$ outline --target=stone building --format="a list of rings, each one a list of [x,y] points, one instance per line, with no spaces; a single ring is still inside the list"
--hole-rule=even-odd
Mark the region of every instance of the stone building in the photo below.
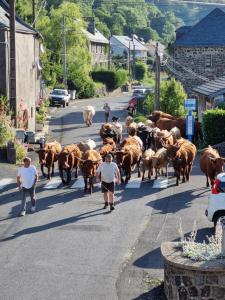
[[[176,40],[170,47],[172,54],[172,62],[175,75],[183,84],[189,95],[193,96],[192,88],[202,84],[208,80],[206,79],[213,80],[224,75],[225,75],[225,36],[224,32],[225,24],[225,13],[220,9],[216,8],[204,18],[195,25],[193,26],[185,26],[178,29],[176,33]]]
[[[40,96],[40,70],[41,68],[39,59],[40,49],[40,38],[39,33],[20,19],[21,18],[16,17],[16,67],[17,85],[16,83],[17,95],[16,101],[17,105],[17,127],[28,129],[34,131],[35,129],[35,117],[36,105],[38,104]],[[8,3],[4,0],[0,0],[0,94],[7,96],[9,100],[9,73],[10,67],[9,63],[10,55],[9,18],[9,8]]]
[[[95,66],[99,66],[106,67],[108,66],[109,46],[109,40],[107,39],[96,29],[94,20],[93,20],[89,23],[87,31],[85,31],[87,38],[89,42],[89,50],[91,54],[92,60],[92,65]]]

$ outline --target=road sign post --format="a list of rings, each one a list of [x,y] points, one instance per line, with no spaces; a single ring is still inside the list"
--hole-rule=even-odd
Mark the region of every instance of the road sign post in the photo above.
[[[197,106],[196,99],[192,98],[188,99],[185,99],[184,106],[186,111],[187,109],[188,113],[186,117],[186,135],[189,141],[193,141],[192,140],[194,133],[194,128],[195,120],[193,115],[193,111],[195,111]]]

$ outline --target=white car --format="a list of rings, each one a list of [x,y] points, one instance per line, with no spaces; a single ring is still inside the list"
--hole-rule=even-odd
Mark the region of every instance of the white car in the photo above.
[[[218,174],[213,187],[210,194],[208,198],[208,206],[205,212],[205,214],[207,217],[209,221],[214,222],[214,226],[216,226],[218,220],[221,218],[225,217],[225,173],[221,173],[219,174]]]
[[[51,92],[50,97],[50,101],[52,106],[57,105],[57,106],[61,106],[65,107],[69,105],[70,97],[70,96],[67,90],[61,89],[55,89]]]

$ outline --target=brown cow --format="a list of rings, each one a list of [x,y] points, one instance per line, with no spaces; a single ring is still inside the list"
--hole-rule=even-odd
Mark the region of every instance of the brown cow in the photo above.
[[[178,127],[180,130],[182,136],[185,137],[186,131],[185,133],[186,124],[186,120],[182,118],[176,119],[170,120],[172,119],[165,118],[161,118],[156,122],[156,126],[161,130],[166,130],[170,131],[173,127]]]
[[[60,144],[58,142],[54,141],[55,142],[47,143],[46,143],[45,147],[36,151],[38,153],[39,157],[39,161],[41,169],[42,174],[45,178],[46,175],[44,171],[44,167],[46,167],[48,171],[47,178],[49,181],[54,174],[54,163],[57,161],[59,153],[61,152],[62,148]],[[52,168],[52,173],[51,171]]]
[[[153,167],[152,158],[155,154],[155,152],[151,149],[149,149],[145,151],[142,158],[142,163],[141,168],[142,166],[142,182],[144,179],[145,171],[148,170],[148,178],[151,179],[151,177],[153,174]]]
[[[108,144],[104,145],[100,148],[99,152],[104,162],[105,156],[109,153],[114,154],[116,149],[117,148],[113,145]]]
[[[134,143],[123,147],[120,149],[121,150],[116,152],[117,164],[120,171],[120,176],[122,172],[123,169],[126,177],[125,181],[126,184],[128,181],[131,177],[131,171],[133,171],[137,164],[138,172],[138,177],[140,177],[141,176],[140,171],[140,164],[142,152],[140,147],[139,146],[138,148],[136,143]],[[121,182],[124,182],[124,181],[121,175]]]
[[[211,187],[213,187],[214,181],[216,177],[216,175],[222,172],[223,172],[223,167],[225,159],[220,157],[220,156],[217,150],[214,149],[210,146],[209,146],[201,153],[200,160],[200,167],[202,171],[206,176],[206,186],[209,187],[209,180],[210,178]]]
[[[161,169],[161,174],[163,174],[163,169],[165,169],[165,176],[168,177],[168,164],[169,162],[167,154],[167,150],[164,148],[160,148],[152,157],[152,165],[155,170],[155,179],[157,179]]]
[[[58,160],[58,165],[60,177],[62,181],[63,184],[68,184],[70,183],[72,176],[72,172],[74,168],[75,170],[75,178],[79,177],[78,176],[78,169],[81,157],[81,152],[77,145],[73,144],[72,144],[64,147],[62,151],[59,155]],[[64,172],[66,172],[67,178],[65,181],[64,177]]]
[[[175,173],[176,179],[177,177],[176,184],[179,185],[181,175],[183,176],[182,180],[183,184],[186,180],[189,181],[190,175],[190,174],[196,154],[196,150],[197,152],[195,145],[190,142],[187,140],[183,139],[184,140],[174,145],[164,145],[164,146],[167,150],[167,154],[169,159],[173,161],[173,165]]]
[[[85,187],[85,191],[87,191],[88,190],[91,194],[93,190],[93,178],[95,177],[97,168],[102,160],[102,159],[99,153],[95,150],[89,150],[82,154],[82,159],[80,164],[80,168],[83,176],[84,178]]]
[[[154,140],[154,146],[156,151],[163,147],[162,144],[171,145],[173,145],[174,141],[173,134],[166,130],[160,130],[162,131],[158,131],[154,132],[153,136]]]
[[[123,141],[120,146],[122,149],[124,146],[135,145],[139,147],[137,148],[140,148],[140,144],[137,140],[137,139],[132,136],[130,136],[125,139]]]
[[[149,118],[148,119],[155,123],[161,118],[165,118],[173,120],[177,119],[176,118],[169,114],[165,113],[161,111],[153,111],[151,115],[147,117]]]

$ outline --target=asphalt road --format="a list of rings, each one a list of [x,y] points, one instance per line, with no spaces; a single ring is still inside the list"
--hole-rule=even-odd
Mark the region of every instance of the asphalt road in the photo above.
[[[183,184],[178,187],[174,186],[175,181],[171,176],[166,189],[153,189],[154,181],[147,181],[134,188],[126,188],[121,184],[116,191],[117,202],[116,209],[111,213],[102,209],[103,205],[102,195],[97,184],[92,195],[86,195],[82,189],[72,189],[73,181],[69,187],[60,186],[53,189],[46,189],[46,180],[41,178],[37,190],[37,213],[18,218],[20,203],[20,195],[15,189],[13,182],[0,191],[0,267],[0,300],[58,300],[65,299],[100,300],[133,299],[144,293],[142,284],[143,270],[147,270],[152,278],[162,279],[163,275],[162,264],[159,247],[162,240],[173,240],[178,238],[177,223],[181,216],[185,233],[190,232],[196,219],[200,237],[209,232],[212,225],[205,219],[204,212],[207,200],[207,191],[204,187],[205,182],[196,162],[190,183]],[[63,144],[76,143],[89,138],[94,139],[99,145],[101,141],[98,134],[101,125],[104,120],[104,114],[102,109],[105,99],[94,99],[83,102],[76,102],[68,108],[55,110],[50,126],[51,130],[50,140],[56,139]],[[125,107],[129,97],[124,96],[119,98],[106,99],[113,111],[112,115],[118,116],[123,120],[125,116]],[[83,123],[81,110],[88,104],[94,105],[97,112],[92,126],[88,128]],[[15,176],[15,169],[9,170],[4,169],[5,177]],[[138,176],[135,172],[133,179]]]

